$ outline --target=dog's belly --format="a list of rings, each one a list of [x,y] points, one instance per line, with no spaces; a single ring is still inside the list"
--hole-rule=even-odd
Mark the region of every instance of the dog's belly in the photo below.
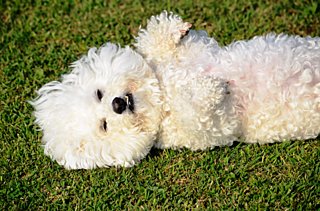
[[[271,37],[269,41],[261,38],[238,44],[235,44],[224,50],[219,54],[219,62],[211,64],[210,74],[223,78],[229,81],[232,94],[234,95],[236,104],[235,108],[241,121],[243,133],[246,142],[255,143],[255,142],[266,143],[288,139],[307,139],[317,137],[320,131],[320,44],[319,38],[306,40],[302,39],[297,40],[293,37]]]

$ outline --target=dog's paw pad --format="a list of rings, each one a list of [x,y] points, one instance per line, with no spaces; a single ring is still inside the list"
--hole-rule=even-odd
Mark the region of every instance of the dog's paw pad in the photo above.
[[[179,30],[180,34],[180,38],[182,39],[184,37],[188,35],[189,31],[192,26],[192,24],[187,22],[186,23],[185,21],[184,26],[183,28]]]
[[[178,26],[178,30],[175,32],[173,36],[174,38],[175,43],[179,43],[181,39],[182,39],[186,36],[188,35],[189,31],[192,26],[193,25],[187,22],[183,22],[185,23],[181,23],[181,26]]]

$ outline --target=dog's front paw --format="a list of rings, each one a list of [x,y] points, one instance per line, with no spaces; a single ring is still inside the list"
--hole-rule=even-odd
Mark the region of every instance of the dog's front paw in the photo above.
[[[183,22],[182,18],[178,15],[174,15],[171,11],[169,14],[166,10],[159,15],[157,16],[153,16],[150,20],[148,24],[147,29],[155,27],[161,33],[159,34],[165,37],[169,43],[171,39],[173,40],[175,44],[179,43],[182,38],[187,35],[189,31],[192,26],[192,24],[188,22]],[[169,37],[165,36],[169,35]]]
[[[151,60],[157,63],[162,62],[166,62],[172,58],[173,58],[177,48],[182,38],[186,36],[191,28],[192,24],[183,21],[180,16],[164,11],[160,15],[152,16],[148,22],[147,27],[139,31],[135,46],[136,46],[138,52],[142,54],[147,60]]]
[[[187,22],[184,22],[183,27],[184,28],[179,29],[180,35],[179,40],[176,41],[176,43],[184,37],[188,35],[189,31],[192,26],[192,24]]]
[[[192,82],[191,86],[192,86],[194,90],[193,99],[194,104],[201,108],[201,110],[208,112],[206,113],[214,112],[218,111],[225,100],[230,94],[229,86],[229,82],[227,82],[222,79],[209,76],[202,76],[195,78]]]

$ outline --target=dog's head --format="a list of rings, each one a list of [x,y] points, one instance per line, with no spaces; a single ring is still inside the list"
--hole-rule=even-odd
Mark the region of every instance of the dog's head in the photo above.
[[[46,84],[38,91],[39,97],[32,103],[35,108],[36,123],[43,129],[43,142],[45,153],[62,165],[69,169],[101,167],[106,166],[130,166],[146,156],[153,144],[159,129],[161,118],[161,94],[157,78],[149,66],[144,62],[143,58],[128,47],[122,48],[110,43],[98,49],[90,49],[88,54],[73,64],[71,73],[64,75],[61,82],[56,81]]]

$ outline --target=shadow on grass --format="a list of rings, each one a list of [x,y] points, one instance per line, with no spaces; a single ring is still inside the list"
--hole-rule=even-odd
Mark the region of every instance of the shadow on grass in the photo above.
[[[276,142],[263,144],[255,143],[244,143],[244,142],[240,140],[238,141],[234,141],[232,145],[230,146],[225,146],[215,147],[214,149],[198,150],[195,152],[200,152],[217,151],[221,150],[223,148],[227,147],[231,149],[238,148],[247,147],[245,146],[252,145],[267,146],[271,146],[283,143],[284,142],[289,142],[300,141],[298,140],[284,140],[281,142]],[[166,150],[153,147],[152,147],[150,151],[146,157],[146,159],[151,160],[160,156],[164,153],[164,151]],[[320,134],[315,138],[303,140],[299,140],[302,142],[306,142],[319,141],[320,139]],[[179,150],[172,149],[168,148],[170,149],[165,149],[174,152],[178,151],[182,151],[186,150],[191,152],[192,151],[186,148],[178,149]]]
[[[161,152],[162,154],[164,150],[163,149],[159,149],[154,147],[153,146],[146,158],[148,159],[152,159],[151,160],[156,157],[160,156]]]

